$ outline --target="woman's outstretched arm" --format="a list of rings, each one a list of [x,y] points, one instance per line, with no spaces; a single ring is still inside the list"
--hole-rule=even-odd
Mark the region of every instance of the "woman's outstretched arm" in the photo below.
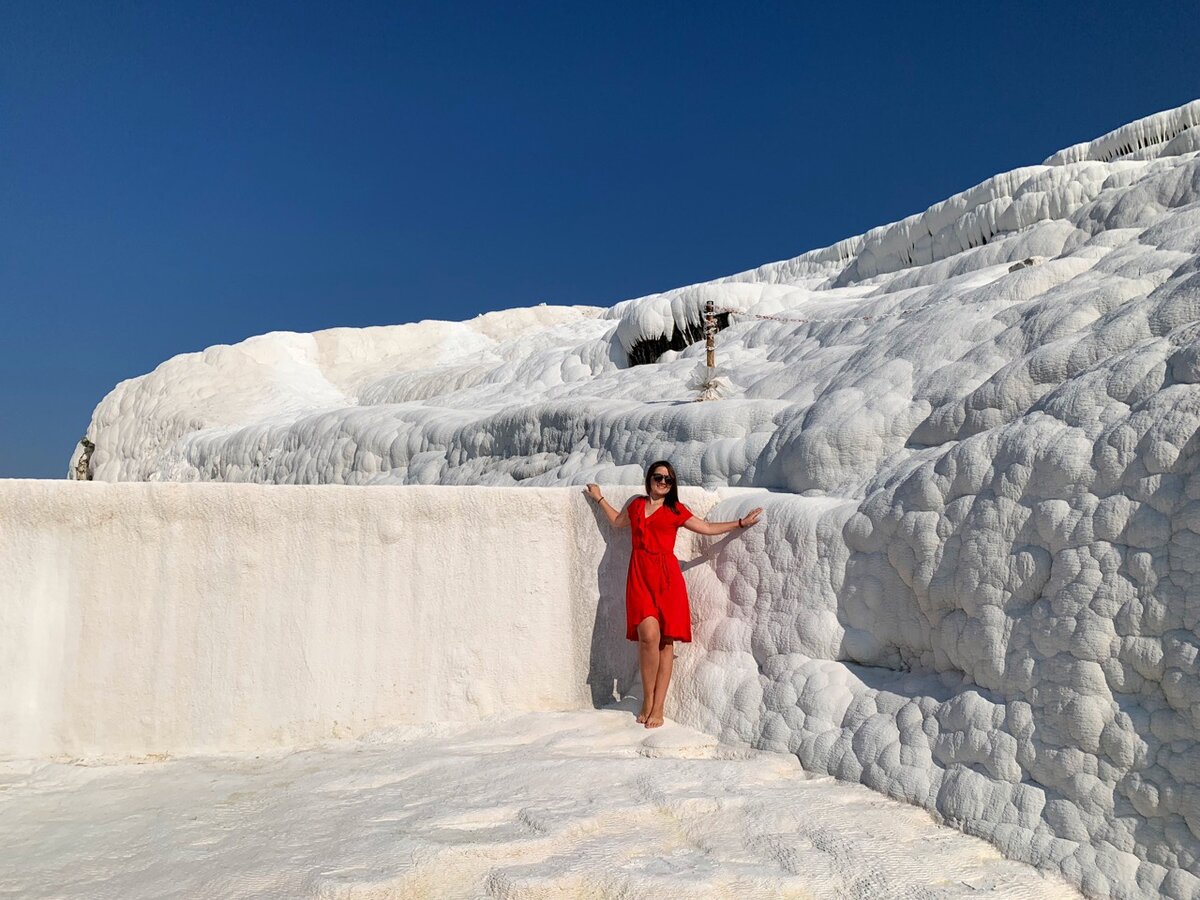
[[[596,502],[609,520],[611,525],[615,528],[624,528],[629,527],[628,502],[623,510],[619,512],[604,498],[598,484],[588,484],[585,491],[589,498]]]
[[[762,512],[763,508],[755,508],[749,514],[734,521],[712,522],[693,516],[683,523],[683,527],[696,533],[707,535],[719,535],[754,525]]]

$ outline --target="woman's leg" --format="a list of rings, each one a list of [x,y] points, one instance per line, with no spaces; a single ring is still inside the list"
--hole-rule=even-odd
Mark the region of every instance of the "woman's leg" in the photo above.
[[[673,639],[665,639],[660,642],[658,658],[658,668],[654,678],[653,703],[648,717],[645,723],[647,728],[659,727],[663,724],[665,699],[673,669]]]
[[[640,622],[637,629],[640,667],[644,694],[642,708],[637,720],[640,724],[646,722],[652,708],[656,684],[656,678],[660,662],[660,630],[658,620],[654,617],[647,617]]]

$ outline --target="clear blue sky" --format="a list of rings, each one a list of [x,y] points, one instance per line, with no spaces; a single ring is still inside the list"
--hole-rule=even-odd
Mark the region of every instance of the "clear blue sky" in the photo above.
[[[789,257],[912,213],[1004,169],[1038,162],[1059,148],[1200,96],[1195,11],[1191,3],[987,4],[422,3],[0,2],[0,477],[61,477],[96,404],[118,381],[149,371],[169,356],[266,332],[468,318],[482,311],[547,302],[602,305]]]

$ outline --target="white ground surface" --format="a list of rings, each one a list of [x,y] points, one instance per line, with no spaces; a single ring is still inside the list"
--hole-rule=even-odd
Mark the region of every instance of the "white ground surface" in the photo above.
[[[935,824],[927,813],[858,786],[805,775],[795,757],[720,745],[714,738],[673,723],[650,732],[634,722],[630,708],[487,719],[474,726],[430,726],[391,730],[298,752],[225,755],[106,767],[54,764],[0,774],[0,894],[30,898],[299,897],[456,897],[557,898],[764,897],[926,900],[937,898],[1074,898],[1080,895],[1060,881],[1002,857],[990,844]]]

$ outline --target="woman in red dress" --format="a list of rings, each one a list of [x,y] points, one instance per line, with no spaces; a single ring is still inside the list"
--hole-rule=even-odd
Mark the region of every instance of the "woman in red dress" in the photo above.
[[[691,642],[691,621],[686,587],[674,548],[678,528],[682,526],[699,534],[718,535],[755,524],[763,508],[757,508],[736,521],[710,522],[697,517],[679,500],[675,472],[670,463],[663,460],[650,465],[645,480],[646,495],[633,497],[620,513],[605,500],[597,484],[587,484],[586,494],[599,504],[613,526],[632,529],[632,550],[626,584],[627,639],[638,641],[643,691],[643,705],[637,720],[648,728],[662,726],[664,704],[673,666],[673,641]]]

